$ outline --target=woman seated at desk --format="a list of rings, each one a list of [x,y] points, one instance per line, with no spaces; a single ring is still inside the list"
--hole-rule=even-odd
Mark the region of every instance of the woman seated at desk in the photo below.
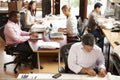
[[[27,28],[30,28],[31,26],[32,25],[40,22],[37,20],[36,19],[36,2],[35,1],[31,1],[30,3],[29,1],[28,10],[26,12],[26,20]]]

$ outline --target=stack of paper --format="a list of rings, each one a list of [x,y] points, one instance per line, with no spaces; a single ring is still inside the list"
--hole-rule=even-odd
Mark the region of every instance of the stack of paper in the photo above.
[[[106,29],[113,29],[111,28],[116,27],[112,24],[114,23],[108,22],[106,23],[104,23],[103,26],[105,26]]]
[[[31,30],[29,31],[34,32],[45,32],[46,28],[45,25],[39,24],[34,24],[31,28]]]
[[[38,48],[47,49],[53,49],[60,48],[60,44],[57,42],[41,42],[38,46],[40,47]]]
[[[120,45],[119,45],[114,48],[114,52],[118,57],[120,60]]]

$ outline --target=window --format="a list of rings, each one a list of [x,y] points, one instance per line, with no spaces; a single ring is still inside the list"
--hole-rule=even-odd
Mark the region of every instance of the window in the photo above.
[[[101,8],[101,13],[103,16],[107,6],[107,0],[88,0],[87,13],[87,18],[91,12],[94,8],[94,4],[97,2],[103,3],[102,4],[103,6]]]
[[[64,5],[68,5],[71,9],[71,13],[74,15],[79,15],[79,6],[80,0],[61,0],[61,1],[60,5],[61,3],[60,7],[61,7]],[[63,14],[61,10],[60,14]],[[62,8],[60,8],[60,9],[61,9]]]

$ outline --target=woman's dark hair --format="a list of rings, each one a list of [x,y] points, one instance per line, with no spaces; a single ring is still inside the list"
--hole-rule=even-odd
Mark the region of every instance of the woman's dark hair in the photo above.
[[[30,1],[28,7],[29,12],[30,11],[32,16],[35,16],[36,14],[36,8],[35,10],[31,10],[31,7],[33,3],[37,3],[34,1]]]
[[[16,15],[20,12],[18,11],[13,11],[9,12],[9,19],[15,16],[18,16]]]
[[[94,36],[92,34],[88,33],[89,34],[85,34],[82,38],[82,43],[85,45],[93,46],[94,44]]]
[[[99,8],[103,5],[102,4],[98,2],[94,5],[94,9]]]

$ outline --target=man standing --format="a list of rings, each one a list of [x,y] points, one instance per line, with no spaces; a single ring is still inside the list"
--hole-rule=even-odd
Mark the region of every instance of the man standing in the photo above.
[[[70,69],[71,70],[76,73],[83,73],[87,74],[91,76],[95,76],[98,71],[98,75],[101,77],[104,77],[106,74],[105,62],[103,54],[100,48],[96,45],[95,46],[94,40],[94,36],[92,34],[88,33],[89,34],[85,34],[82,39],[82,42],[78,42],[73,44],[70,49],[68,57],[68,66]],[[96,71],[94,70],[95,68],[96,70]]]

